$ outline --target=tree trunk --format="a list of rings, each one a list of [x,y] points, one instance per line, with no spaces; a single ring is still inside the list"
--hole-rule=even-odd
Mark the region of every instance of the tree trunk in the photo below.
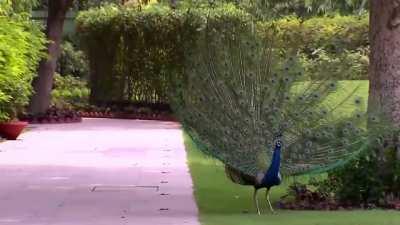
[[[47,48],[48,58],[41,61],[39,65],[39,75],[34,79],[33,83],[34,93],[31,99],[29,108],[29,112],[33,114],[44,113],[49,108],[50,104],[51,96],[51,92],[53,84],[53,79],[55,71],[56,71],[57,61],[60,54],[60,46],[62,39],[64,22],[66,14],[70,7],[72,6],[73,0],[50,0],[48,6],[48,13],[47,22],[46,33],[49,43]]]
[[[400,0],[370,0],[370,42],[371,48],[369,76],[370,83],[369,98],[369,112],[379,111],[383,112],[394,124],[400,127]]]
[[[370,0],[370,44],[371,48],[369,76],[370,83],[369,98],[369,103],[368,108],[369,112],[374,112],[383,113],[390,121],[395,126],[400,127],[400,0]],[[396,147],[397,155],[400,161],[400,148]],[[385,166],[382,166],[381,173],[385,173]],[[381,150],[380,154],[382,158],[384,154]],[[394,142],[396,146],[400,143]]]

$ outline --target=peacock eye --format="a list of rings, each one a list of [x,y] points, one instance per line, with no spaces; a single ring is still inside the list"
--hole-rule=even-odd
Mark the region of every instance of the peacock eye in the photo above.
[[[356,98],[354,101],[354,102],[356,105],[360,105],[362,102],[361,98]]]
[[[337,87],[336,83],[333,83],[333,82],[329,84],[329,88],[334,89]]]
[[[315,93],[311,96],[315,99],[321,98],[319,97],[321,96],[317,93]]]
[[[288,83],[292,80],[288,77],[285,77],[284,80],[285,83]]]
[[[349,140],[345,139],[343,139],[342,142],[343,145],[346,146],[350,144]]]

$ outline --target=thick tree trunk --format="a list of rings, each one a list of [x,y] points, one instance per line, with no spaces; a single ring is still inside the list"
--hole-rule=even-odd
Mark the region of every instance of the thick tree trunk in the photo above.
[[[383,112],[394,124],[400,127],[400,0],[370,0],[370,42],[371,48],[369,78],[370,82],[369,99],[369,112],[379,111]]]
[[[51,92],[53,84],[53,79],[55,71],[56,71],[57,61],[60,54],[60,46],[62,38],[64,22],[66,14],[70,7],[72,6],[73,0],[50,0],[48,7],[48,13],[46,33],[49,42],[47,50],[48,54],[48,58],[41,61],[39,68],[39,74],[33,82],[33,87],[35,92],[32,97],[29,108],[29,112],[33,114],[43,113],[49,108],[50,104],[51,96]]]
[[[369,104],[368,109],[370,113],[376,111],[385,115],[395,126],[400,127],[400,0],[370,0],[370,42],[371,48],[369,78],[370,82],[369,99]],[[400,150],[398,141],[398,137],[394,137],[394,144],[396,145],[398,159],[400,160]],[[383,162],[380,172],[384,174],[386,170]],[[385,157],[383,151],[380,152],[381,157]]]

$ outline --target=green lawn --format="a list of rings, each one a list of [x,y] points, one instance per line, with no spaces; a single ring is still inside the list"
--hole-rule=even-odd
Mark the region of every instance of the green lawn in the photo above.
[[[252,188],[238,185],[231,183],[226,177],[222,165],[214,160],[204,155],[198,150],[194,146],[189,137],[185,135],[185,143],[188,155],[188,160],[190,169],[194,184],[194,192],[200,213],[200,220],[203,225],[259,225],[263,224],[274,225],[400,225],[400,212],[396,211],[370,210],[372,211],[337,211],[333,212],[317,211],[300,211],[278,210],[276,214],[272,214],[266,209],[266,204],[262,204],[264,214],[260,216],[255,214],[255,209],[252,204]],[[285,181],[280,187],[272,189],[271,199],[275,201],[285,193],[286,185],[289,181]],[[259,197],[260,202],[264,203],[264,194],[260,192]]]

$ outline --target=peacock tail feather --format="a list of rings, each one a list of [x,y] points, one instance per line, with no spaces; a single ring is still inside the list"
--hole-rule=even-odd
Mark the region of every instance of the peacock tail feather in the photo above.
[[[265,171],[271,160],[275,137],[281,135],[283,144],[282,153],[281,172],[286,175],[291,175],[323,172],[344,164],[368,148],[374,139],[372,129],[367,129],[367,120],[377,123],[374,131],[378,131],[381,123],[378,116],[371,116],[366,111],[366,100],[358,96],[361,84],[356,82],[352,85],[327,74],[321,74],[318,79],[307,78],[307,72],[302,68],[297,51],[284,51],[273,48],[273,40],[267,40],[254,32],[254,23],[237,26],[218,28],[209,25],[200,32],[196,44],[186,47],[184,79],[177,79],[176,89],[171,99],[174,110],[186,131],[202,151],[220,160],[231,168],[254,177],[261,171]]]

